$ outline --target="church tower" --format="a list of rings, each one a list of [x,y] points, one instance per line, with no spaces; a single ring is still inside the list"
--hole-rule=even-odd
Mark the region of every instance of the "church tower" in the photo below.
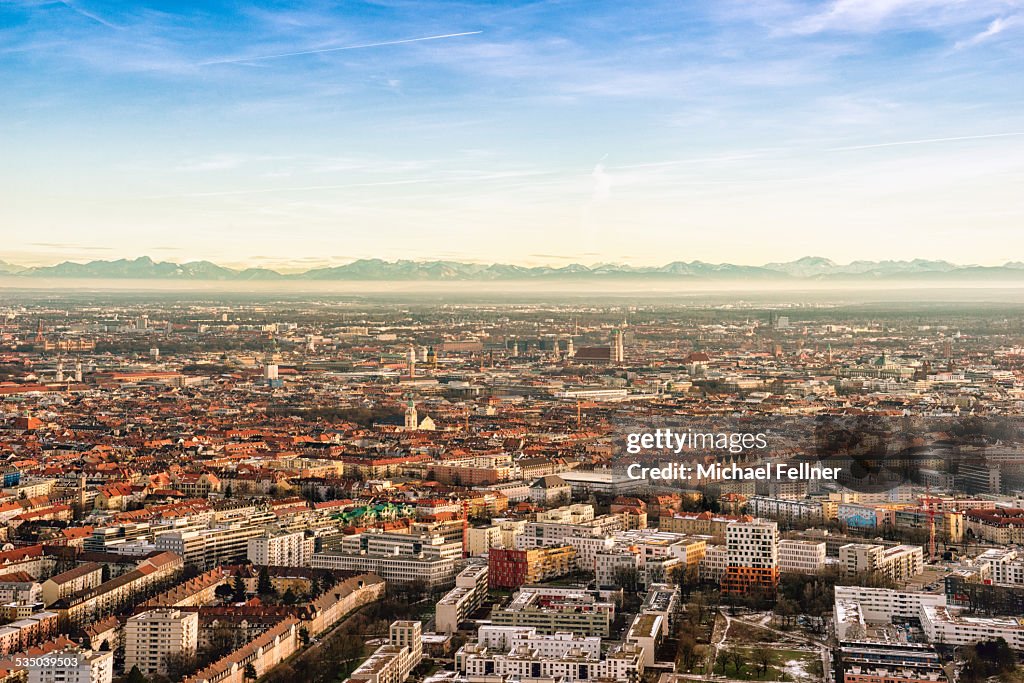
[[[405,413],[404,420],[405,430],[410,431],[418,430],[419,421],[418,423],[418,414],[413,400],[409,399]]]

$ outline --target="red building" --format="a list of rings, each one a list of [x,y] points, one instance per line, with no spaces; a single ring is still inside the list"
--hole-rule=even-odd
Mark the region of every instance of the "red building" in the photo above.
[[[554,547],[521,550],[493,548],[488,551],[488,579],[490,588],[495,589],[507,588],[515,589],[527,584],[537,583],[569,574],[573,569],[575,558],[575,550],[570,546],[558,546]]]

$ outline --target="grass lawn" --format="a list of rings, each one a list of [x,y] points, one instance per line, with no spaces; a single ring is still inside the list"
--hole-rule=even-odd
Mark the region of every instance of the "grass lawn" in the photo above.
[[[782,636],[757,625],[751,624],[734,619],[730,626],[728,636],[730,641],[745,642],[775,642],[786,639]]]
[[[771,659],[767,672],[761,674],[754,656],[755,648],[736,648],[745,655],[746,663],[737,676],[731,661],[726,668],[726,676],[757,681],[795,681],[820,680],[822,676],[822,668],[820,656],[816,653],[797,650],[784,650],[771,649]],[[715,672],[720,673],[721,669],[716,667]]]

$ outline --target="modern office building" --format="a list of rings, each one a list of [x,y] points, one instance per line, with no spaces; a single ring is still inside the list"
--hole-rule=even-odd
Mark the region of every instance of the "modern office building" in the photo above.
[[[505,607],[493,609],[490,620],[496,625],[531,627],[536,629],[538,633],[549,634],[565,631],[585,635],[609,637],[615,613],[614,603],[605,601],[597,592],[578,588],[540,587],[522,588]]]
[[[814,574],[820,573],[826,567],[826,543],[808,540],[791,540],[787,539],[779,541],[778,550],[778,567],[780,573]]]
[[[422,581],[432,588],[452,585],[463,550],[461,542],[447,541],[440,535],[426,536],[385,532],[367,532],[343,537],[335,547],[314,554],[311,561],[312,568],[375,573],[388,581],[407,583]]]

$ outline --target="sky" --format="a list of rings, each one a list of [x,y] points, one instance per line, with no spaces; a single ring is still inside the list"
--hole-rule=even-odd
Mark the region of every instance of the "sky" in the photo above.
[[[1024,259],[1024,0],[794,0],[492,1],[381,0],[370,2],[128,2],[121,0],[3,0],[0,14],[0,260],[26,265],[143,256],[179,262],[206,259],[225,265],[302,269],[369,258],[548,264],[599,263],[661,264],[679,260],[759,264],[816,255],[837,261],[928,258],[989,265]]]

